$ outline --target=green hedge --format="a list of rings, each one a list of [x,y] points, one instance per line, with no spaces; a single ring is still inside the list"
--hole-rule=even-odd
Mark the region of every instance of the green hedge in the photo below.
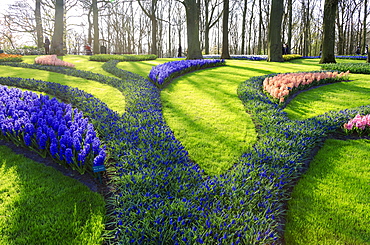
[[[96,54],[98,55],[93,55],[90,57],[90,61],[94,61],[105,62],[112,60],[125,61],[136,61],[153,60],[157,59],[157,56],[152,54],[148,55],[135,55],[131,54],[119,55],[101,54]]]
[[[355,73],[370,74],[370,63],[331,63],[329,64],[325,64],[321,65],[321,68],[324,70],[334,70],[341,71],[345,72],[349,70],[351,73]]]

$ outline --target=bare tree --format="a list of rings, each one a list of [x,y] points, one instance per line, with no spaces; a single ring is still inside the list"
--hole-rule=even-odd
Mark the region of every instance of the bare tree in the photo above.
[[[220,4],[218,1],[204,0],[204,32],[205,38],[204,36],[204,41],[205,47],[204,45],[205,50],[205,54],[209,54],[210,49],[209,46],[209,37],[211,28],[215,26],[215,25],[220,19],[222,15],[222,12],[217,13],[216,10],[217,12],[218,7]]]
[[[156,15],[157,7],[157,1],[159,0],[151,0],[149,8],[145,8],[143,5],[142,0],[138,0],[138,2],[145,15],[147,15],[151,21],[152,24],[151,29],[152,27],[151,34],[152,32],[151,38],[152,36],[151,43],[151,53],[156,55],[158,54],[157,47],[157,19]]]

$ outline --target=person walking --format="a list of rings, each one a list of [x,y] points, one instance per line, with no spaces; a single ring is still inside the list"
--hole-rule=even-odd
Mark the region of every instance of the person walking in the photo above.
[[[50,40],[49,40],[47,36],[45,39],[44,47],[45,49],[45,54],[48,55],[49,53]]]

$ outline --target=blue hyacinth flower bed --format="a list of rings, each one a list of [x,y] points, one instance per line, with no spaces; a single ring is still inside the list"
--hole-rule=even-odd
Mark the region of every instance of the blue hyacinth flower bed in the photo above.
[[[106,144],[111,160],[109,166],[115,188],[114,196],[108,200],[112,208],[110,228],[112,227],[107,243],[124,244],[210,244],[278,244],[283,233],[285,211],[291,188],[299,177],[312,156],[312,151],[324,141],[327,134],[338,128],[358,113],[365,114],[370,113],[370,106],[336,112],[332,112],[303,121],[290,121],[278,105],[270,100],[261,87],[266,76],[250,78],[238,87],[238,95],[247,110],[253,117],[260,138],[252,150],[243,154],[233,169],[219,176],[205,176],[200,168],[190,159],[186,150],[175,137],[163,118],[159,89],[148,80],[137,75],[115,68],[116,62],[106,62],[104,69],[123,79],[107,78],[100,80],[117,88],[125,95],[127,112],[120,117],[108,109],[106,105],[89,97],[84,94],[65,87],[39,81],[20,79],[0,78],[1,83],[21,84],[29,89],[35,88],[57,94],[59,89],[63,91],[64,98],[70,101],[91,119],[100,137]],[[92,74],[79,71],[79,76],[89,76]]]
[[[207,60],[184,60],[168,62],[163,64],[152,67],[152,68],[149,74],[149,78],[157,87],[162,88],[170,81],[174,79],[174,78],[191,71],[212,67],[215,67],[225,65],[225,61],[216,59],[216,60],[209,59]]]
[[[1,137],[35,151],[45,158],[48,154],[56,161],[78,171],[82,174],[87,171],[92,173],[92,167],[103,165],[106,157],[106,153],[98,137],[93,125],[89,123],[88,119],[83,117],[83,113],[74,108],[69,104],[62,103],[54,98],[49,100],[49,96],[39,95],[35,93],[14,88],[9,88],[5,86],[0,86],[0,113]]]

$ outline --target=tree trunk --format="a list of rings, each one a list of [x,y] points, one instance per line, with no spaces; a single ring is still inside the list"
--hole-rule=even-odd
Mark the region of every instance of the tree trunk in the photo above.
[[[288,28],[287,39],[288,51],[289,55],[291,53],[292,37],[292,24],[293,20],[292,15],[293,17],[292,4],[292,0],[288,0],[288,16],[289,14],[288,21]]]
[[[272,0],[271,9],[269,28],[268,39],[268,61],[273,62],[283,62],[282,53],[281,30],[281,26],[283,11],[283,0]]]
[[[188,48],[187,55],[187,59],[203,59],[203,57],[200,49],[199,30],[200,8],[200,0],[185,0],[182,2],[185,6],[186,12],[187,32]]]
[[[151,40],[152,44],[151,49],[151,54],[153,54],[158,55],[157,42],[157,20],[155,15],[151,15],[153,16],[149,19],[151,19],[152,27]]]
[[[94,54],[98,54],[100,53],[99,46],[99,30],[98,17],[98,13],[97,0],[92,0],[93,18],[94,37],[93,48],[93,52]]]
[[[54,31],[52,40],[51,45],[51,53],[61,56],[64,55],[63,50],[63,37],[64,23],[63,19],[64,13],[64,0],[56,0],[55,9],[55,16]]]
[[[244,6],[242,14],[242,31],[241,36],[242,34],[241,38],[242,40],[241,49],[241,54],[245,54],[245,36],[246,22],[247,6],[247,0],[244,0]]]
[[[254,36],[254,41],[256,35],[252,35],[252,28],[253,30],[252,26],[254,18],[254,13],[255,1],[257,0],[253,0],[252,6],[251,13],[249,21],[249,30],[248,47],[248,51],[245,53],[250,54],[252,53],[251,42],[251,37]]]
[[[37,46],[38,48],[42,48],[44,47],[43,42],[43,30],[41,14],[41,0],[36,0],[35,15],[36,26],[37,40]]]
[[[224,0],[223,5],[223,27],[222,25],[223,31],[223,39],[222,48],[221,59],[229,59],[231,58],[229,52],[229,41],[228,36],[229,32],[228,28],[229,10],[229,0]]]
[[[367,5],[368,1],[366,0],[364,0],[364,11],[363,28],[363,53],[366,53],[367,51],[366,47],[367,33],[367,27],[366,29],[367,21]]]
[[[263,19],[262,18],[262,2],[263,1],[259,0],[259,20],[258,37],[258,45],[257,50],[258,48],[257,53],[258,55],[262,54],[262,23]]]
[[[320,62],[320,64],[329,63],[336,63],[334,52],[335,42],[335,21],[336,13],[338,6],[338,0],[325,0],[324,8],[323,31],[322,52],[322,56]]]

